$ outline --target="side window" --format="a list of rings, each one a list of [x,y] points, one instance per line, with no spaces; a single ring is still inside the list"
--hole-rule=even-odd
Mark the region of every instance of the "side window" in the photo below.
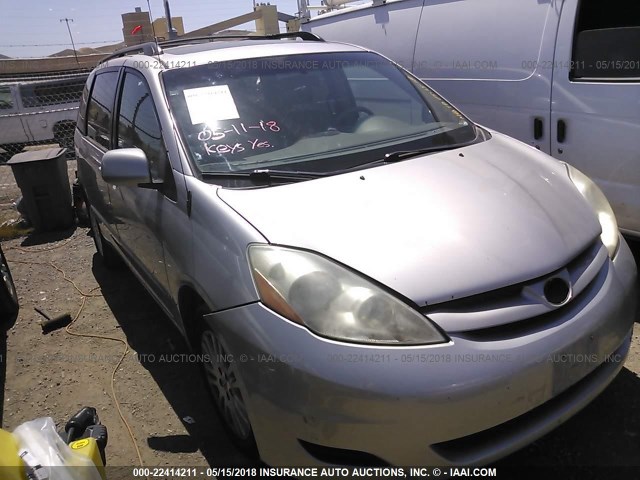
[[[163,181],[168,164],[166,149],[162,137],[162,132],[151,93],[145,80],[135,74],[127,73],[124,79],[120,103],[117,126],[117,148],[139,148],[144,151],[149,161],[152,181]]]
[[[87,112],[87,136],[95,141],[106,149],[110,148],[111,127],[113,108],[118,77],[118,72],[114,71],[110,71],[97,74],[94,83],[88,105]]]
[[[596,0],[581,0],[578,9],[573,49],[572,78],[577,79],[597,79],[614,81],[640,79],[640,3],[636,0],[614,0],[607,2]]]
[[[14,103],[12,97],[11,90],[9,86],[0,86],[0,110],[10,109],[14,109]]]

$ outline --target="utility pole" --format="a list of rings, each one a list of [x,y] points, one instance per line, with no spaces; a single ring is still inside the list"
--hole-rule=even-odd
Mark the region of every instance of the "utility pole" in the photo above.
[[[298,0],[298,15],[300,19],[307,19],[310,17],[308,4],[308,0]]]
[[[168,0],[164,0],[165,14],[167,21],[167,27],[168,31],[169,39],[172,40],[177,38],[177,30],[173,27],[171,15],[170,11],[169,2]]]
[[[71,31],[69,26],[69,22],[73,22],[75,20],[68,18],[64,18],[59,20],[61,21],[59,22],[66,22],[66,23],[70,38],[74,54],[77,64],[79,64],[79,62],[76,50]]]

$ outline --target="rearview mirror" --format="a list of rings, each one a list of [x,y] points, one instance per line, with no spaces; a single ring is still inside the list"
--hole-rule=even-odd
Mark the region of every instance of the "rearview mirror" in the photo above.
[[[135,148],[125,148],[112,150],[105,153],[102,159],[101,172],[103,180],[107,183],[122,186],[136,187],[140,184],[148,184],[150,180],[149,163],[145,153],[141,149]]]

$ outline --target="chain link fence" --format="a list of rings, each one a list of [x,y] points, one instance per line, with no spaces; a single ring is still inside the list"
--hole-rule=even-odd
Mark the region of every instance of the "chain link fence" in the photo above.
[[[63,74],[30,76],[0,79],[0,161],[7,161],[12,155],[32,146],[48,144],[56,144],[73,150],[73,136],[79,103],[88,74],[87,72]]]
[[[6,163],[14,155],[24,151],[47,148],[58,146],[67,148],[67,156],[70,178],[72,182],[75,177],[75,161],[73,141],[79,102],[89,72],[46,74],[0,78],[0,238],[10,236],[20,217],[16,205],[21,195],[20,190],[17,186],[11,168]]]

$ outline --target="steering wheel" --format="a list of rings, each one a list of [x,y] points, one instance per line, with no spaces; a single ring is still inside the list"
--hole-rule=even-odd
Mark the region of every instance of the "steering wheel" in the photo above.
[[[372,110],[364,106],[356,105],[345,110],[338,114],[335,118],[335,123],[340,126],[346,119],[349,114],[356,113],[358,114],[357,119],[359,119],[361,113],[371,116],[375,115]]]

